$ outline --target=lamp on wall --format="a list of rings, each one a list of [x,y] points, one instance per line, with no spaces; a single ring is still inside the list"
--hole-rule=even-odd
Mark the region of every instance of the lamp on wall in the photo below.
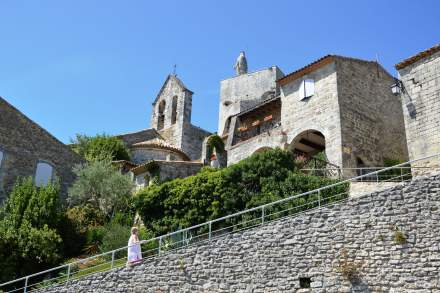
[[[404,90],[402,81],[396,78],[395,79],[395,83],[391,85],[391,89],[392,93],[396,96],[400,95],[403,91]]]

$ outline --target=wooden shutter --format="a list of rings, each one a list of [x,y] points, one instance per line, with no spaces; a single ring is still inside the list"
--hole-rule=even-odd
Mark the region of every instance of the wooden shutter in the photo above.
[[[314,84],[314,80],[312,79],[305,79],[304,82],[304,96],[305,98],[310,97],[314,95],[315,88]]]

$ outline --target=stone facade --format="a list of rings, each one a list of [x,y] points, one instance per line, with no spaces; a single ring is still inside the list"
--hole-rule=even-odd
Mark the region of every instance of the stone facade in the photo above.
[[[210,242],[193,246],[152,259],[147,259],[143,264],[130,268],[122,268],[72,281],[65,285],[46,289],[45,292],[232,292],[329,292],[341,293],[358,292],[440,292],[440,213],[440,175],[422,178],[387,190],[350,199],[344,202],[267,224],[252,229],[221,237]],[[349,267],[359,276],[350,280],[340,272]],[[300,278],[310,284],[310,288],[301,288]]]
[[[73,182],[74,176],[72,169],[74,165],[82,163],[82,159],[67,146],[58,140],[44,129],[24,115],[6,101],[0,97],[0,150],[2,157],[0,164],[0,202],[4,200],[11,190],[17,179],[21,177],[35,177],[37,165],[40,161],[48,164],[53,168],[52,175],[52,179],[59,179],[61,186],[62,195],[65,196],[68,188]]]
[[[254,114],[250,118],[257,121],[249,126],[250,121],[246,122],[242,113],[250,110],[235,109],[229,124],[225,122],[229,113],[220,111],[219,133],[225,133],[221,121],[229,125],[229,131],[225,137],[228,154],[228,164],[234,163],[262,148],[289,148],[311,156],[324,149],[329,162],[344,168],[358,167],[361,161],[364,166],[383,166],[386,158],[404,161],[408,159],[404,126],[400,102],[392,93],[390,87],[395,80],[378,63],[333,55],[328,55],[300,69],[277,80],[276,88],[272,90],[276,98],[278,93],[281,100],[281,110],[274,107],[267,111],[268,101],[257,97],[257,92],[254,97],[260,102],[252,106]],[[246,132],[250,134],[255,128],[254,124],[262,123],[266,120],[263,116],[275,119],[279,110],[281,114],[280,123],[272,123],[273,127],[255,134],[252,138],[235,145],[236,137],[240,135],[236,130],[245,123]],[[305,80],[311,82],[313,93],[307,97],[303,97]],[[225,90],[220,98],[222,102],[228,100],[228,95],[235,96]],[[239,88],[241,76],[237,76],[234,87]],[[270,84],[273,79],[267,78],[266,84]],[[247,83],[243,81],[243,87],[247,88]],[[349,177],[356,174],[343,174]],[[269,100],[274,98],[269,95]]]
[[[179,161],[167,161],[155,160],[154,163],[157,168],[156,172],[160,181],[169,180],[179,178],[183,178],[194,175],[200,171],[204,164],[199,162]],[[148,166],[149,162],[132,169],[131,172],[133,173],[135,185],[137,190],[142,188],[148,186],[156,174],[150,172]]]
[[[420,53],[396,65],[403,85],[403,90],[400,97],[402,102],[407,140],[408,144],[409,156],[411,160],[440,153],[440,45],[439,45]],[[440,166],[440,159],[433,159],[425,165]]]

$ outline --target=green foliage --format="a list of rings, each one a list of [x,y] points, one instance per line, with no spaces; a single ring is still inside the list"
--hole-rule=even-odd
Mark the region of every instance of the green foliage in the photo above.
[[[95,208],[90,204],[86,204],[84,205],[80,205],[67,209],[66,216],[71,222],[74,226],[75,230],[79,233],[82,234],[86,233],[88,229],[94,227],[103,225],[105,222],[105,216],[101,210]]]
[[[127,246],[128,240],[130,236],[130,232],[131,226],[125,226],[115,222],[111,222],[103,227],[103,232],[104,232],[101,244],[99,245],[99,249],[101,252],[105,252],[109,251],[126,246]]]
[[[359,280],[361,273],[360,271],[364,263],[360,261],[358,262],[354,261],[349,258],[347,250],[343,248],[340,255],[338,265],[337,263],[336,271],[340,273],[344,278],[351,282],[355,282]]]
[[[60,216],[60,208],[58,200],[59,196],[59,184],[51,184],[41,187],[37,187],[33,184],[32,177],[17,181],[1,212],[0,225],[0,273],[0,281],[3,281],[41,270],[57,263],[62,258],[62,240],[57,229],[59,224]]]
[[[220,136],[216,135],[218,134],[213,134],[208,137],[207,144],[207,148],[208,156],[209,156],[213,153],[214,149],[218,152],[223,152],[224,150],[224,143]]]
[[[99,247],[102,243],[105,234],[105,230],[104,226],[94,226],[96,227],[91,227],[86,231],[85,236],[85,245],[83,251],[85,253],[91,255],[91,254],[95,254],[99,252]]]
[[[186,227],[197,224],[229,214],[270,202],[337,182],[333,180],[319,177],[308,176],[296,173],[296,169],[293,157],[290,152],[277,149],[256,154],[236,164],[224,169],[213,169],[206,167],[196,175],[182,179],[177,179],[148,187],[138,192],[135,197],[134,204],[147,227],[157,235],[177,230],[181,227]],[[348,185],[341,185],[321,193],[322,203],[328,202],[345,197]],[[307,206],[302,207],[305,202],[316,202],[316,196],[311,196],[292,201],[287,205],[298,206],[305,209],[313,206]],[[273,210],[284,209],[286,205],[273,208]],[[332,196],[343,193],[336,197]]]
[[[129,152],[122,140],[116,137],[110,136],[105,134],[97,135],[93,137],[88,136],[80,134],[77,134],[75,139],[72,142],[72,149],[77,153],[88,161],[103,160],[130,160]]]
[[[76,175],[76,180],[72,186],[68,191],[68,201],[71,205],[88,204],[94,208],[99,210],[109,219],[117,211],[126,211],[130,206],[131,193],[133,186],[131,178],[127,175],[121,174],[117,169],[113,167],[109,161],[95,161],[75,167],[73,171]]]
[[[399,245],[403,245],[407,243],[407,239],[404,233],[401,231],[396,227],[394,232],[394,236],[393,238],[395,243]]]
[[[400,168],[393,169],[378,173],[379,178],[381,181],[392,180],[406,180],[411,179],[411,172],[410,165],[405,165]],[[390,167],[404,163],[403,161],[396,159],[384,158],[384,167]]]

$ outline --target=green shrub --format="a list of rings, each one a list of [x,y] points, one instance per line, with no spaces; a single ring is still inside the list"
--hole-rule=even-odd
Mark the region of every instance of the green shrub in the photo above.
[[[28,274],[36,272],[56,264],[61,260],[62,254],[62,239],[59,233],[58,228],[61,215],[59,200],[59,185],[55,183],[40,187],[36,187],[31,177],[17,181],[13,189],[0,213],[0,282],[19,277]]]
[[[181,227],[187,227],[270,202],[338,182],[334,180],[318,177],[308,176],[297,173],[293,157],[290,152],[278,149],[269,151],[258,153],[229,167],[222,169],[203,168],[197,175],[181,179],[177,179],[148,187],[137,193],[134,199],[134,205],[141,216],[147,228],[157,235],[177,230]],[[293,207],[298,211],[317,206],[317,195],[311,195],[271,208],[268,212],[276,212],[280,210]],[[348,184],[344,184],[321,192],[320,199],[322,204],[345,198]],[[243,219],[233,219],[221,225],[229,225]],[[243,217],[244,218],[254,216],[250,214]]]
[[[94,207],[90,204],[86,204],[84,205],[80,205],[67,209],[66,216],[72,223],[77,232],[84,235],[89,228],[103,225],[105,222],[105,216],[102,211]]]
[[[71,146],[73,150],[88,161],[103,160],[130,160],[129,150],[119,138],[103,134],[92,137],[80,134],[77,134],[75,139],[72,140],[72,144]]]
[[[403,245],[407,243],[407,239],[405,235],[405,234],[396,227],[396,230],[394,232],[394,237],[393,237],[396,244],[401,245]]]
[[[106,231],[104,227],[105,226],[97,226],[95,227],[90,227],[85,234],[85,245],[83,249],[83,252],[90,255],[98,253],[101,249],[99,248],[102,244]]]

